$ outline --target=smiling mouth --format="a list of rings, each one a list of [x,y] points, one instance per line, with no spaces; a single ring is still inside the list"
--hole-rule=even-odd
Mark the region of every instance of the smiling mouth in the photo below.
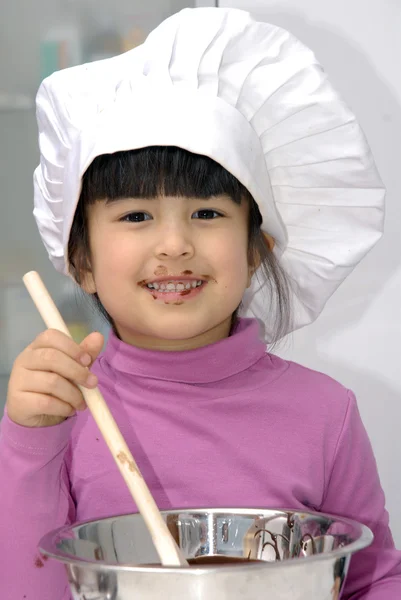
[[[148,283],[144,286],[151,290],[155,290],[161,293],[177,293],[186,291],[190,291],[199,287],[204,283],[202,280],[180,281],[171,280],[169,281],[158,281]]]
[[[191,277],[169,277],[167,276],[158,278],[154,280],[145,280],[139,283],[140,286],[151,294],[154,300],[162,300],[166,303],[182,304],[183,300],[189,300],[196,297],[212,278],[203,275],[198,279]]]

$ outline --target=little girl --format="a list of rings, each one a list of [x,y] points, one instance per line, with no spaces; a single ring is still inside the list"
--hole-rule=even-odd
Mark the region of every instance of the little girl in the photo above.
[[[337,287],[381,236],[384,193],[369,150],[354,117],[332,89],[313,54],[288,33],[267,23],[256,23],[243,11],[206,8],[184,10],[161,24],[141,46],[121,56],[57,72],[42,83],[36,100],[41,160],[35,174],[35,218],[54,267],[73,278],[94,301],[112,326],[104,353],[102,336],[95,331],[79,345],[55,330],[45,331],[17,357],[12,371],[0,441],[1,530],[0,593],[1,600],[70,600],[64,566],[41,560],[36,546],[44,533],[65,523],[131,512],[136,509],[76,385],[99,386],[160,508],[191,507],[280,507],[315,510],[349,517],[367,524],[375,534],[374,544],[353,557],[342,598],[357,600],[394,600],[401,597],[401,556],[394,548],[374,457],[352,392],[327,376],[267,353],[283,335],[314,320]]]

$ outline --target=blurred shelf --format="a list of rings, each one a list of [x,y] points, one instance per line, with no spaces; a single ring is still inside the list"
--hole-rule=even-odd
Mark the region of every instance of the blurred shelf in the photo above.
[[[0,92],[0,112],[13,112],[28,111],[33,109],[35,105],[34,98],[25,94]]]

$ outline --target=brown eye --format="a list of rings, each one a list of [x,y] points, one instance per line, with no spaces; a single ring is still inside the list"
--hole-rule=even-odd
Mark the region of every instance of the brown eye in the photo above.
[[[152,219],[151,215],[147,213],[143,212],[133,212],[126,215],[119,220],[123,222],[137,223]]]
[[[206,219],[213,219],[224,216],[222,214],[214,210],[210,209],[202,209],[193,213],[193,218],[205,220]]]

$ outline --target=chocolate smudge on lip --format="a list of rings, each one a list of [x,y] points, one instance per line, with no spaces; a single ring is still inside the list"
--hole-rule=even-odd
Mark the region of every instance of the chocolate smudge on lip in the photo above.
[[[192,290],[183,290],[185,291],[181,291],[180,294],[181,296],[185,296],[191,293]]]
[[[163,276],[168,274],[168,271],[166,266],[160,265],[155,269],[154,274],[156,276]]]
[[[193,273],[194,272],[190,270],[186,270],[181,273],[183,275],[192,275]]]
[[[183,301],[177,301],[173,303],[173,304],[178,306],[183,304]]]

